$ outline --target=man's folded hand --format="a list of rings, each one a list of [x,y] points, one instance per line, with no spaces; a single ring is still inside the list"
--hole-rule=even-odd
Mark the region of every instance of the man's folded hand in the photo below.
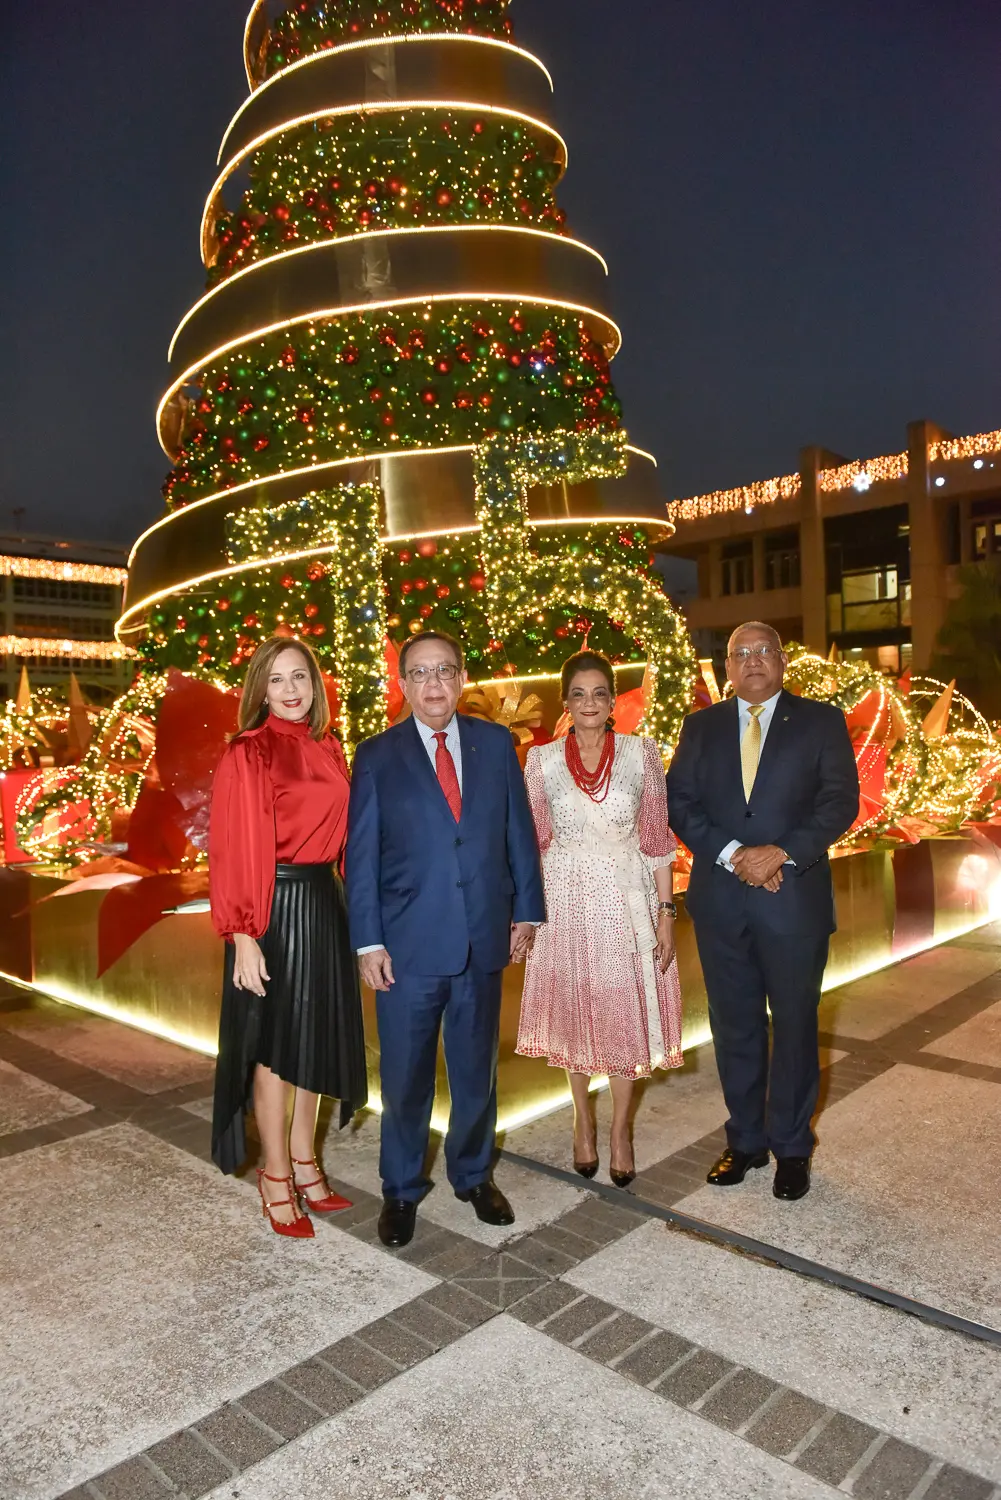
[[[743,882],[755,887],[762,887],[774,893],[780,888],[782,881],[782,868],[788,857],[785,851],[778,846],[770,844],[762,846],[743,846],[732,855],[731,861],[734,871]]]

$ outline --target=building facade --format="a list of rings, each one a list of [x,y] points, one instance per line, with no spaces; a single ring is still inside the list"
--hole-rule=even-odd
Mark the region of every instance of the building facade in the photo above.
[[[66,688],[71,672],[95,701],[109,700],[127,687],[135,673],[132,652],[116,642],[113,625],[120,614],[127,575],[125,549],[40,536],[0,534],[0,682],[5,698],[16,696],[23,666],[27,668],[31,685]]]
[[[815,446],[801,451],[799,472],[733,489],[677,500],[667,507],[677,533],[662,546],[665,553],[697,564],[698,594],[681,603],[700,655],[721,660],[730,631],[744,619],[761,619],[774,624],[785,640],[796,640],[825,656],[834,645],[843,656],[866,658],[886,672],[928,669],[959,566],[1001,555],[1001,431],[956,438],[927,420],[909,425],[905,451],[856,462]]]

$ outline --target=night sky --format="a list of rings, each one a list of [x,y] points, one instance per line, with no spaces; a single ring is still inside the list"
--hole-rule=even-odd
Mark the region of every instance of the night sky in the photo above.
[[[516,0],[516,39],[542,56],[556,79],[555,118],[570,146],[570,171],[559,193],[573,232],[602,251],[611,265],[611,303],[626,340],[614,370],[632,440],[656,453],[666,498],[794,470],[799,447],[812,441],[860,458],[903,447],[906,421],[927,416],[960,433],[1001,426],[1001,274],[1001,9],[996,0],[755,0]],[[196,231],[223,129],[246,93],[240,46],[249,0],[100,0],[92,4],[32,0],[7,12],[0,89],[3,228],[0,530],[22,506],[25,529],[128,542],[163,511],[158,489],[167,468],[152,429],[172,329],[204,287]]]

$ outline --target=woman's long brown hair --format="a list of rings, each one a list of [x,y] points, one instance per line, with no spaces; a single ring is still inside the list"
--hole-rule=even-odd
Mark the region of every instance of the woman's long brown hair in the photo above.
[[[251,659],[244,682],[238,713],[239,732],[260,727],[266,721],[269,711],[267,700],[267,683],[277,657],[285,650],[295,650],[301,655],[308,670],[313,689],[313,698],[308,716],[312,737],[321,740],[329,728],[330,712],[324,683],[317,659],[310,647],[295,638],[275,635],[261,644]]]

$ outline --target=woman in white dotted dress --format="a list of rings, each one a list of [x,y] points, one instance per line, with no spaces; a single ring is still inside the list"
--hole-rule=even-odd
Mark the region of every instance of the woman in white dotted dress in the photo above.
[[[596,1129],[588,1092],[592,1076],[609,1076],[613,1107],[609,1172],[616,1185],[627,1186],[635,1174],[630,1124],[634,1080],[650,1076],[655,1069],[681,1067],[681,998],[674,944],[673,865],[677,843],[669,828],[664,769],[656,742],[648,738],[613,733],[611,721],[616,689],[611,665],[601,653],[586,651],[568,659],[562,670],[562,697],[573,724],[568,737],[528,751],[525,776],[542,856],[547,912],[527,963],[516,1052],[566,1068],[574,1099],[574,1167],[582,1176],[592,1177],[599,1166]]]

